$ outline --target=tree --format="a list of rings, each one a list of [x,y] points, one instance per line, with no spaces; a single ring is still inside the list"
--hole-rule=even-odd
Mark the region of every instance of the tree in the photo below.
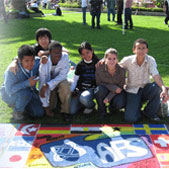
[[[27,12],[26,1],[24,0],[12,0],[11,2],[11,6],[15,9],[21,12]]]

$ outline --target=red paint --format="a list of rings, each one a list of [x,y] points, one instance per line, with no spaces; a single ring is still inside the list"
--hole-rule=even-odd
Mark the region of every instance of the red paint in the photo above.
[[[21,156],[19,155],[15,155],[11,156],[9,160],[12,162],[16,162],[21,160]]]

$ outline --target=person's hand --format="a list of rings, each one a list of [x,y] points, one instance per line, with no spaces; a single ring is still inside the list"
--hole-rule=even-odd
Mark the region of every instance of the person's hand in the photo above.
[[[103,101],[105,104],[109,102],[109,101],[106,97]]]
[[[40,63],[45,64],[48,62],[48,56],[47,55],[43,55],[41,58]]]
[[[162,91],[160,95],[160,98],[162,98],[162,102],[164,103],[168,101],[169,97],[167,88],[165,86],[164,88],[163,86]]]
[[[103,59],[99,61],[98,60],[97,64],[95,64],[96,69],[97,68],[101,66],[105,61]]]
[[[117,88],[115,92],[118,94],[121,93],[122,89],[121,88]]]
[[[47,85],[49,84],[44,84],[40,91],[40,96],[43,98],[45,98],[45,93],[49,86]]]
[[[17,70],[18,71],[17,59],[15,59],[15,61],[14,59],[10,65],[10,72],[14,73],[16,75]]]
[[[35,76],[33,76],[29,78],[30,86],[32,87],[36,85],[34,84],[36,84],[38,80],[34,80]]]
[[[41,50],[38,52],[38,56],[40,57],[44,55],[45,53],[45,51]]]

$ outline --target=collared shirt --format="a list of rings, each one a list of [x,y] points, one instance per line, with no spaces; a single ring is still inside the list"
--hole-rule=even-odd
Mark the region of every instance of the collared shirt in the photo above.
[[[116,66],[116,71],[113,76],[108,72],[108,70],[107,65],[103,63],[103,64],[96,69],[96,83],[97,85],[101,85],[107,88],[109,91],[108,95],[105,97],[110,101],[116,93],[115,92],[117,88],[119,88],[123,89],[123,87],[125,83],[125,71],[121,66],[120,67],[118,63]]]
[[[150,76],[154,76],[159,74],[158,70],[157,69],[157,65],[155,59],[151,56],[147,55],[146,54],[145,59],[141,66],[140,67],[137,63],[137,60],[136,55],[130,55],[132,56],[125,57],[121,60],[120,65],[122,65],[128,72],[128,76],[127,80],[126,89],[127,92],[136,94],[138,92],[139,88],[143,88],[147,83],[150,83]]]

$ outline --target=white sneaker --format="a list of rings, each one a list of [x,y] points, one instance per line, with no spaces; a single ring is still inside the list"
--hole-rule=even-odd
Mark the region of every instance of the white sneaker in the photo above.
[[[23,113],[21,112],[13,112],[13,118],[16,120],[22,120],[24,117]]]
[[[82,113],[87,114],[89,114],[94,110],[92,109],[85,108],[84,112]]]

